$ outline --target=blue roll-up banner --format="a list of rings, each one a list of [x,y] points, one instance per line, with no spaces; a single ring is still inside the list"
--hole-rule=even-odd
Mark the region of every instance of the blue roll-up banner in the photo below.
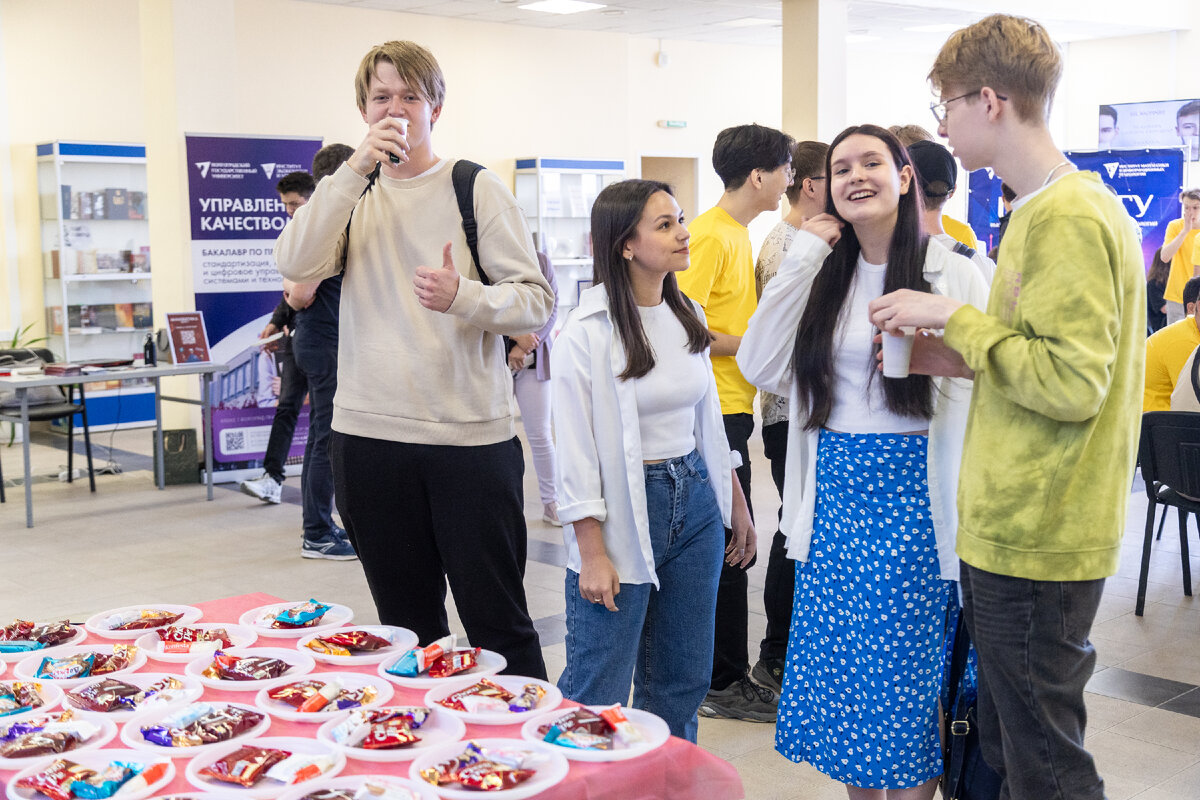
[[[1144,261],[1148,269],[1154,253],[1162,245],[1167,224],[1182,215],[1178,196],[1183,184],[1184,152],[1183,148],[1154,148],[1131,150],[1072,151],[1065,154],[1079,169],[1097,172],[1104,183],[1114,189],[1141,232]],[[994,247],[1002,213],[1000,180],[989,168],[971,172],[969,179],[968,223],[987,250]]]
[[[289,218],[274,186],[284,176],[293,171],[308,172],[322,139],[204,135],[187,135],[186,146],[188,164],[195,307],[204,314],[213,362],[228,364],[229,370],[214,381],[213,431],[215,480],[221,480],[221,473],[259,467],[267,446],[277,398],[271,382],[278,375],[274,353],[255,344],[282,296],[282,282],[274,260],[274,243]],[[307,406],[303,407],[288,456],[301,457],[307,436]]]

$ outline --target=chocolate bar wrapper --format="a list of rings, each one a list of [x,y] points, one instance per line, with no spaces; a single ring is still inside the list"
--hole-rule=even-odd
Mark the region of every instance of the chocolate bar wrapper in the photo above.
[[[280,677],[292,667],[286,662],[274,658],[254,656],[239,657],[222,651],[218,651],[209,667],[204,670],[202,674],[211,679],[244,681],[249,680],[260,680]]]
[[[103,771],[98,774],[82,779],[76,779],[71,783],[70,788],[73,797],[91,800],[113,797],[122,787],[143,770],[143,765],[139,764],[118,762],[111,762]]]
[[[391,646],[391,640],[363,630],[352,630],[348,631],[339,631],[319,637],[316,641],[320,641],[329,645],[347,650],[351,653],[368,652]]]
[[[493,762],[484,761],[464,767],[458,773],[457,782],[467,789],[486,791],[498,791],[510,789],[526,781],[535,774],[535,770],[519,769],[514,769],[497,764]]]
[[[197,771],[201,775],[218,781],[250,787],[262,779],[270,768],[291,755],[290,751],[245,746]]]
[[[82,780],[95,775],[95,771],[65,759],[57,759],[42,771],[17,781],[16,786],[23,788],[29,788],[54,800],[72,800],[73,796],[70,788],[74,781]]]
[[[110,678],[69,691],[66,696],[71,704],[89,711],[104,712],[136,708],[137,703],[136,698],[142,691],[139,687]]]
[[[35,677],[56,680],[71,679],[89,676],[92,672],[96,653],[81,653],[61,658],[46,657],[42,660]]]
[[[481,648],[455,650],[444,654],[429,664],[428,673],[431,678],[444,678],[470,669],[476,666]]]
[[[354,800],[355,796],[352,792],[344,790],[334,789],[323,789],[304,795],[300,800]]]
[[[460,711],[468,711],[462,701],[467,697],[476,696],[498,699],[506,704],[514,699],[514,695],[502,687],[486,679],[481,679],[478,683],[455,692],[442,699],[437,701],[440,705]]]
[[[270,778],[288,785],[300,783],[318,777],[333,767],[334,760],[331,756],[318,754],[293,754],[268,769],[266,775]]]
[[[517,713],[526,712],[536,707],[541,700],[545,697],[545,689],[541,685],[531,683],[524,686],[522,694],[514,699],[509,704],[509,711]]]
[[[95,659],[92,667],[91,674],[96,675],[106,674],[127,668],[136,656],[138,649],[136,645],[126,644],[115,644],[111,654],[105,653],[95,653]]]
[[[330,605],[311,599],[305,603],[286,609],[276,614],[274,620],[270,625],[274,628],[293,628],[310,627],[316,625],[328,610]]]
[[[49,623],[34,627],[30,637],[47,647],[59,644],[68,640],[75,636],[76,630],[68,621]]]
[[[139,609],[113,614],[102,621],[101,625],[110,630],[144,630],[171,624],[182,617],[182,613],[177,613],[155,609]]]
[[[44,703],[40,693],[42,685],[35,683],[20,682],[6,683],[0,682],[0,717],[23,712],[41,707]]]
[[[397,718],[370,725],[366,735],[357,744],[360,748],[373,750],[392,749],[409,746],[420,740],[420,737],[414,734],[405,720]]]
[[[289,705],[297,709],[310,697],[318,692],[325,686],[324,682],[312,680],[305,680],[269,689],[267,693],[269,698]]]

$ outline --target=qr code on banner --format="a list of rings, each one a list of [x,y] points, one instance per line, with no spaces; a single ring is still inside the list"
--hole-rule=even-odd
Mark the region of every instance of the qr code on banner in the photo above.
[[[264,453],[269,442],[271,425],[247,426],[220,430],[218,452],[223,455],[237,457],[251,455],[258,457]]]
[[[223,450],[227,452],[239,452],[244,450],[246,446],[245,435],[244,431],[223,431]]]
[[[189,330],[182,330],[180,333],[180,340],[182,345],[194,345],[196,341],[195,331]]]

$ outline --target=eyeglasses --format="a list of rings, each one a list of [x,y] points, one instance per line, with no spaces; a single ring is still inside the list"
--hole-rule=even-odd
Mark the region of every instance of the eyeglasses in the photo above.
[[[940,125],[945,121],[948,107],[950,103],[973,96],[981,92],[981,88],[947,100],[937,103],[931,103],[930,109],[938,124]],[[1007,96],[997,94],[996,97],[1003,101],[1008,101]]]

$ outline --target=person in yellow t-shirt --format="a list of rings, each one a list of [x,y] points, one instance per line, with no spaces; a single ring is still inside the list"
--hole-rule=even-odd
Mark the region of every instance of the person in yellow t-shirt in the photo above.
[[[1193,351],[1200,345],[1200,277],[1187,280],[1183,290],[1183,297],[1187,315],[1184,319],[1163,328],[1148,338],[1146,342],[1145,381],[1143,400],[1143,412],[1171,410],[1171,399],[1184,367]]]
[[[1164,238],[1164,243],[1161,249],[1161,259],[1171,264],[1164,295],[1166,306],[1167,326],[1179,321],[1186,315],[1183,300],[1183,289],[1186,282],[1200,273],[1195,265],[1200,264],[1200,254],[1196,248],[1196,235],[1200,228],[1200,187],[1181,191],[1182,217],[1169,223]]]
[[[718,133],[712,156],[713,167],[724,184],[724,192],[716,206],[697,217],[689,226],[691,267],[677,275],[680,290],[703,308],[713,340],[710,352],[729,447],[742,455],[737,475],[752,514],[748,441],[754,427],[753,405],[756,389],[740,373],[734,358],[750,318],[757,306],[753,255],[747,225],[762,213],[779,209],[780,198],[795,176],[790,162],[794,139],[781,131],[754,124],[728,128]],[[773,690],[755,684],[749,678],[747,577],[743,566],[723,563],[718,588],[713,667],[710,688],[699,714],[759,722],[775,722],[778,697]],[[726,549],[740,546],[726,529]]]

